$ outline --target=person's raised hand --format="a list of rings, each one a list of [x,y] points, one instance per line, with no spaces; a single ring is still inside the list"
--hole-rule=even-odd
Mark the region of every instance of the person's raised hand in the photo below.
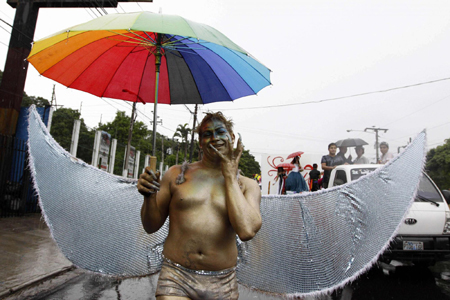
[[[138,190],[143,196],[147,197],[153,194],[157,194],[155,193],[160,190],[160,182],[159,184],[160,178],[160,173],[158,170],[156,173],[148,166],[147,168],[146,166],[144,173],[141,174],[139,178],[137,186]]]
[[[238,132],[239,137],[236,149],[233,149],[233,143],[230,137],[226,142],[227,152],[225,155],[218,151],[214,146],[210,144],[210,146],[216,153],[221,159],[222,165],[222,172],[224,176],[230,175],[233,176],[237,176],[238,168],[240,159],[244,149],[241,136]]]

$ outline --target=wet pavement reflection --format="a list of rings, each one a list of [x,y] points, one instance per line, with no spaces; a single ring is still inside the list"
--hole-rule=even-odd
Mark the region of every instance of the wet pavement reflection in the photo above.
[[[154,299],[157,275],[138,278],[121,279],[104,276],[78,269],[70,269],[71,264],[59,251],[55,243],[50,236],[49,230],[38,215],[19,218],[0,219],[0,298],[8,299],[64,299],[68,300],[83,299]],[[434,267],[399,267],[389,275],[385,275],[381,269],[375,267],[344,289],[338,291],[332,295],[324,295],[316,298],[310,297],[303,299],[330,300],[355,300],[404,299],[413,300],[417,299],[450,300],[450,261],[438,262]],[[240,286],[240,300],[248,300],[252,299],[271,300],[282,299],[282,297],[262,294],[254,292]],[[10,289],[14,292],[8,295]],[[46,278],[50,274],[54,274]]]
[[[450,300],[450,282],[439,278],[435,272],[441,270],[450,271],[450,262],[440,263],[435,268],[417,267],[398,267],[394,273],[386,276],[379,268],[374,268],[347,287],[332,296],[326,295],[317,298],[309,297],[305,299],[329,300],[333,299],[350,300],[378,300],[383,299],[401,300],[406,299],[419,300]],[[119,279],[98,275],[79,270],[75,270],[59,276],[59,280],[53,280],[21,291],[15,294],[13,298],[5,299],[65,299],[69,300],[76,299],[154,299],[157,276],[150,276],[141,278]],[[240,287],[240,300],[248,300],[253,299],[270,300],[283,299],[281,297],[259,294]],[[67,277],[65,281],[62,277]]]
[[[38,279],[72,265],[62,254],[51,237],[48,228],[43,220],[41,220],[40,215],[35,214],[30,216],[0,219],[0,238],[1,242],[0,251],[0,293]]]

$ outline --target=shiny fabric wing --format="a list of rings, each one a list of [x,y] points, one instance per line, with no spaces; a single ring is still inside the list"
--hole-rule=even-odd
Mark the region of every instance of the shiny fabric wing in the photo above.
[[[426,135],[423,131],[409,146],[390,163],[365,176],[348,184],[317,192],[291,196],[263,196],[261,206],[262,228],[253,239],[239,245],[240,260],[237,273],[239,282],[253,289],[272,293],[287,294],[291,296],[302,295],[316,295],[331,291],[348,283],[372,266],[380,255],[388,246],[413,200],[420,179],[426,153],[425,146]]]
[[[140,207],[142,203],[142,196],[138,193],[135,180],[128,180],[97,169],[75,158],[57,144],[44,126],[35,110],[31,108],[29,114],[29,141],[30,167],[33,173],[34,185],[39,195],[40,204],[53,237],[64,255],[77,266],[95,272],[126,277],[131,276],[139,276],[157,272],[160,268],[162,246],[168,231],[168,222],[157,233],[149,235],[143,230],[140,219]]]

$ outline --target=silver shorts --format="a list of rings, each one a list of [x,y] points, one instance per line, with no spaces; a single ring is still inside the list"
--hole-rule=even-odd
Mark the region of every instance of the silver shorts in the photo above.
[[[155,296],[172,296],[187,297],[191,299],[238,299],[239,295],[238,290],[238,286],[236,278],[236,267],[218,271],[192,270],[184,267],[165,258],[164,258],[157,285]]]

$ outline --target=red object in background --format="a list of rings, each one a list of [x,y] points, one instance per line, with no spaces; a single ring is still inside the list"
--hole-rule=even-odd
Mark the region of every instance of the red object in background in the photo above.
[[[289,171],[293,169],[294,167],[294,165],[290,163],[281,163],[277,165],[276,168],[277,170],[279,167],[283,167],[284,170]]]
[[[301,151],[297,151],[297,152],[292,153],[286,158],[288,159],[293,158],[297,156],[300,156],[305,153]]]

